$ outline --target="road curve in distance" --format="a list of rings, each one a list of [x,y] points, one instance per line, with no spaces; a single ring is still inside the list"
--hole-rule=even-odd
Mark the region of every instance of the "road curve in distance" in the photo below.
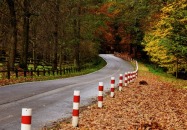
[[[116,83],[118,83],[119,75],[120,73],[123,74],[126,72],[134,70],[134,69],[130,63],[119,58],[111,54],[102,54],[100,55],[108,64],[100,70],[92,73],[80,76],[75,76],[75,77],[44,81],[29,82],[10,85],[5,86],[0,88],[0,130],[20,130],[21,122],[21,108],[32,108],[33,113],[32,116],[32,130],[37,130],[44,126],[44,125],[52,123],[54,121],[71,116],[72,108],[73,90],[80,90],[81,100],[80,104],[82,106],[90,104],[97,96],[98,90],[97,91],[98,82],[104,82],[104,91],[109,91],[110,87],[110,77],[113,76],[116,78]]]

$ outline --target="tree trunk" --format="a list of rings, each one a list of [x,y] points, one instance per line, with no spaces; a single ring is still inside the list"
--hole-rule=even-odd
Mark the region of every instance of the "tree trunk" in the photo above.
[[[35,42],[33,42],[33,63],[34,69],[35,71],[37,67],[36,60],[36,49],[35,51],[36,47]]]
[[[178,78],[178,59],[177,57],[176,64],[176,78]]]
[[[16,17],[14,0],[6,0],[7,4],[8,4],[11,18],[11,24],[13,32],[11,33],[12,37],[11,35],[12,38],[10,47],[9,52],[9,60],[8,62],[10,63],[8,63],[10,70],[14,70],[15,59],[16,57],[17,41],[17,22]]]
[[[55,7],[55,21],[54,22],[55,26],[54,39],[53,54],[53,66],[52,66],[55,71],[57,68],[58,61],[57,56],[58,52],[57,54],[58,50],[58,37],[59,33],[58,35],[58,30],[59,22],[58,24],[59,19],[59,15],[60,9],[59,4],[60,6],[60,0],[56,0]]]
[[[81,39],[80,32],[80,25],[81,27],[80,23],[81,9],[81,0],[80,0],[78,4],[77,5],[77,15],[75,19],[74,20],[74,33],[76,41],[74,42],[76,42],[75,45],[75,66],[80,67],[80,43]]]
[[[30,4],[30,0],[24,0],[24,5],[23,9],[24,7],[24,11],[23,26],[23,37],[22,52],[21,56],[20,67],[23,69],[27,69],[27,63],[28,53],[29,37],[29,29],[30,25],[29,23],[30,15],[29,8]]]

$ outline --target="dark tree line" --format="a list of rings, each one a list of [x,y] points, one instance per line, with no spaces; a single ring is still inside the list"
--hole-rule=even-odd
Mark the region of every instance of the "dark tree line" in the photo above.
[[[93,37],[97,25],[93,22],[96,20],[96,16],[90,12],[88,7],[95,8],[99,2],[92,0],[85,1],[79,0],[38,0],[40,1],[32,0],[0,0],[0,47],[1,51],[5,51],[8,57],[8,66],[13,70],[17,66],[23,69],[28,69],[28,62],[31,58],[34,64],[35,70],[37,65],[37,60],[47,64],[51,64],[54,70],[58,67],[62,67],[63,62],[71,62],[78,67],[87,62],[91,62],[92,59],[98,55],[98,46]],[[19,59],[19,63],[15,64],[17,59]]]

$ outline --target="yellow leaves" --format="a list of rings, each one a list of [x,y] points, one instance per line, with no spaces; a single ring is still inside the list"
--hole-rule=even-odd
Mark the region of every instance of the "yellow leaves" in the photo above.
[[[176,59],[177,56],[182,56],[184,57],[181,49],[186,47],[183,44],[185,32],[187,28],[186,24],[187,20],[186,14],[187,15],[186,9],[187,5],[186,1],[182,0],[183,1],[176,1],[166,6],[162,9],[162,13],[160,15],[160,19],[156,22],[154,24],[150,30],[146,32],[144,39],[145,50],[150,56],[152,61],[163,67],[166,67],[171,73],[171,71],[175,73],[176,69],[173,69],[177,60]],[[183,62],[186,62],[185,58],[182,59],[177,63],[182,64],[178,67],[181,69],[187,67],[182,67]]]
[[[176,1],[168,5],[162,9],[162,12],[167,15],[170,15],[174,12],[178,10],[182,10],[180,9],[185,10],[186,10],[187,4],[186,0],[179,0],[181,1]]]
[[[119,9],[115,9],[117,10],[114,10],[113,15],[116,15],[120,13],[121,11]]]

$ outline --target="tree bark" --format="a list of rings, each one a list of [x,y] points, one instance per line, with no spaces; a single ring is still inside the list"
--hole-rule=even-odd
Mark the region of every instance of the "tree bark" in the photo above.
[[[176,75],[175,75],[177,79],[178,77],[178,69],[179,61],[178,63],[179,60],[177,56],[176,65]]]
[[[76,6],[77,10],[77,15],[75,19],[74,20],[74,33],[76,41],[74,42],[76,42],[75,45],[75,65],[78,67],[80,67],[80,40],[81,42],[80,27],[81,26],[80,23],[81,9],[81,0],[79,0],[78,4],[77,2],[77,8]]]
[[[15,59],[16,57],[17,41],[17,23],[15,9],[15,5],[14,0],[6,0],[7,3],[9,8],[11,19],[11,24],[12,30],[13,30],[11,34],[13,36],[11,36],[12,38],[10,47],[9,52],[9,60],[8,62],[10,63],[8,63],[10,70],[14,70]]]
[[[23,38],[22,49],[22,53],[21,57],[20,66],[22,69],[27,69],[27,63],[28,53],[29,37],[29,30],[30,26],[29,22],[30,16],[31,15],[29,11],[30,4],[30,0],[24,0],[24,5],[23,9],[24,7],[24,11],[23,26]]]
[[[55,19],[54,24],[55,24],[54,39],[53,54],[53,66],[52,66],[55,71],[57,69],[58,61],[57,56],[58,52],[57,54],[58,50],[58,36],[59,38],[58,34],[59,36],[59,31],[58,30],[60,29],[58,29],[59,25],[58,21],[59,23],[59,18],[60,6],[59,8],[60,4],[60,0],[56,0],[55,3],[56,1],[55,6]]]

